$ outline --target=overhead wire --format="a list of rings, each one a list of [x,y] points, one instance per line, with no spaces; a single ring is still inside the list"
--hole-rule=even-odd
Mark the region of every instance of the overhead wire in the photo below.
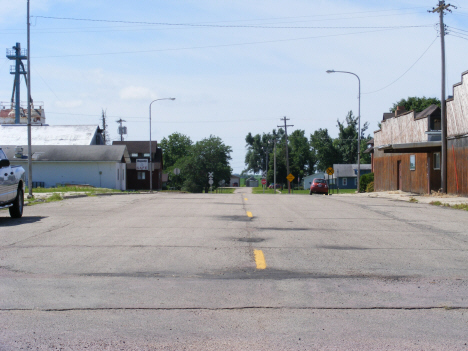
[[[249,28],[272,29],[380,29],[403,28],[426,27],[429,25],[419,25],[397,26],[276,26],[254,25],[223,25],[219,24],[189,23],[152,22],[138,21],[111,20],[83,18],[63,17],[43,16],[35,16],[36,18],[53,19],[59,20],[82,21],[110,23],[140,24],[153,25],[175,26],[180,27],[198,27],[221,28]]]
[[[387,88],[395,83],[408,73],[420,60],[427,52],[432,46],[436,41],[438,38],[437,36],[427,48],[411,66],[401,75],[396,79],[389,84],[379,89],[373,91],[361,93],[363,95],[365,95],[375,93],[383,90]]]
[[[102,32],[119,31],[166,30],[170,28],[148,28],[148,25],[154,26],[157,25],[170,26],[167,24],[137,23],[137,24],[130,26],[100,27],[91,27],[53,28],[35,29],[34,33],[60,33],[67,34],[77,32],[83,33],[84,32]],[[190,25],[188,26],[207,27],[215,26],[217,28],[250,28],[273,29],[316,29],[316,27],[279,27],[277,24],[309,22],[310,20],[306,21],[283,22],[274,22],[270,24],[272,26],[261,25],[237,26],[218,25],[210,24],[202,24]],[[414,14],[420,12],[409,12],[411,13],[397,14],[391,14],[372,16],[347,17],[322,19],[313,19],[314,22],[326,21],[349,20],[368,18],[382,17],[397,16]],[[182,24],[175,24],[171,28],[172,30],[174,26],[185,27],[188,25]],[[235,21],[227,21],[231,23]]]
[[[44,58],[76,57],[95,56],[103,56],[114,55],[129,54],[146,53],[155,52],[178,51],[186,50],[203,49],[226,47],[263,44],[273,43],[294,41],[333,37],[352,35],[372,33],[376,32],[387,31],[397,29],[402,29],[399,27],[389,29],[380,29],[376,30],[355,32],[349,33],[333,34],[313,36],[296,38],[261,41],[227,44],[212,45],[202,46],[186,47],[166,49],[137,50],[133,51],[122,51],[118,52],[98,53],[76,54],[57,55],[39,56],[34,57],[35,59]]]
[[[179,124],[202,123],[232,123],[236,122],[259,121],[272,121],[277,119],[275,118],[253,119],[248,119],[223,120],[200,120],[192,121],[194,120],[188,121],[158,121],[158,123],[175,124]],[[147,122],[149,117],[139,116],[127,116],[109,115],[105,116],[108,118],[137,119],[139,119],[143,122]],[[82,114],[59,112],[48,112],[46,113],[51,114],[65,115],[78,116],[97,117],[101,114]],[[136,122],[141,122],[139,121],[133,121]]]

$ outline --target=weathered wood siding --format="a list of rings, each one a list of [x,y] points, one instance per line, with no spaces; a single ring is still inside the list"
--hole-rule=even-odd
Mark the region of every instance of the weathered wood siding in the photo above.
[[[452,139],[447,140],[447,192],[451,194],[458,194],[468,196],[468,137],[462,137],[464,138]],[[458,179],[458,191],[457,188],[457,177]]]
[[[428,123],[427,118],[421,118],[417,120],[414,119],[414,112],[411,111],[399,116],[391,118],[381,122],[381,130],[374,133],[374,147],[390,144],[394,144],[418,142],[422,142],[427,141],[427,136],[425,133],[428,129]]]
[[[446,104],[447,110],[447,136],[450,137],[468,134],[468,70],[462,74],[462,78],[461,82],[453,86],[453,98],[447,100]]]
[[[375,191],[388,191],[397,190],[398,178],[398,161],[401,161],[402,173],[401,186],[401,190],[406,192],[423,193],[428,193],[427,172],[427,154],[423,153],[415,154],[416,165],[415,170],[410,170],[410,154],[383,154],[383,152],[379,151],[379,155],[375,155],[374,184]]]

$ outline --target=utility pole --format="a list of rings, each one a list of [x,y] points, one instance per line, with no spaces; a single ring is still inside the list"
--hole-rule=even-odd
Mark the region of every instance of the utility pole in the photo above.
[[[446,108],[445,76],[445,27],[443,19],[445,9],[451,13],[450,7],[457,8],[450,4],[445,4],[445,0],[440,0],[437,8],[433,8],[433,11],[427,11],[432,13],[439,12],[439,26],[441,42],[441,141],[442,145],[441,156],[441,187],[443,192],[446,193],[447,191],[447,131]]]
[[[28,154],[28,198],[33,198],[32,185],[32,141],[31,126],[32,122],[31,117],[31,106],[32,102],[31,95],[31,68],[30,57],[31,59],[30,50],[30,1],[28,0],[27,3],[27,120]],[[19,90],[19,83],[18,88]]]
[[[107,145],[108,140],[110,143],[110,139],[108,133],[107,127],[108,127],[106,123],[106,112],[103,108],[102,111],[102,128],[103,132],[102,136],[103,136],[104,145]]]
[[[285,131],[286,151],[286,160],[287,172],[288,176],[290,173],[289,168],[289,164],[288,145],[288,140],[287,127],[292,127],[295,125],[287,125],[287,121],[291,119],[287,118],[285,116],[279,120],[284,120],[284,126],[276,126],[279,127],[284,127]],[[291,192],[291,186],[289,180],[288,181],[288,194],[292,193]]]
[[[127,121],[120,119],[119,120],[115,122],[120,123],[120,125],[118,129],[118,133],[120,134],[120,141],[123,141],[123,135],[126,134],[127,134],[126,127],[123,126],[122,123]]]
[[[276,140],[277,140],[275,136],[274,143],[274,194],[276,194]]]

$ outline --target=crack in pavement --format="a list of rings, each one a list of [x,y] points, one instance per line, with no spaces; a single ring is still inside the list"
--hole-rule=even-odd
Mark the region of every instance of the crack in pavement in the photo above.
[[[83,308],[53,308],[49,309],[33,308],[10,308],[0,308],[0,312],[57,312],[80,311],[183,311],[198,310],[215,311],[248,310],[258,309],[273,310],[341,310],[350,311],[357,310],[359,311],[374,310],[440,310],[452,311],[453,310],[468,310],[468,307],[460,306],[408,306],[390,307],[380,306],[358,307],[291,307],[285,306],[281,307],[275,306],[240,306],[236,307],[105,307]]]

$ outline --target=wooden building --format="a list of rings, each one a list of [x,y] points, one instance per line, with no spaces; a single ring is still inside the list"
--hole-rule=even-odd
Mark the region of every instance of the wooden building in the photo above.
[[[451,194],[458,194],[468,196],[468,70],[462,73],[461,82],[453,85],[453,96],[448,99],[446,103],[447,117],[447,192]]]
[[[150,190],[150,174],[149,167],[152,167],[152,186],[153,190],[162,189],[162,185],[164,180],[162,172],[163,168],[162,149],[157,147],[157,142],[152,140],[152,147],[151,151],[152,155],[152,163],[149,162],[150,158],[149,147],[149,141],[113,141],[113,145],[126,145],[127,147],[130,158],[130,162],[127,166],[127,189],[132,190]],[[137,169],[137,160],[148,160],[148,170],[143,170]]]
[[[432,105],[419,113],[398,108],[395,114],[389,113],[384,113],[381,129],[374,133],[374,187],[376,191],[400,190],[408,192],[423,193],[428,193],[439,190],[441,186],[441,110],[437,105]],[[462,81],[453,87],[453,96],[446,101],[447,115],[447,192],[454,194],[468,195],[468,70],[462,74]]]

